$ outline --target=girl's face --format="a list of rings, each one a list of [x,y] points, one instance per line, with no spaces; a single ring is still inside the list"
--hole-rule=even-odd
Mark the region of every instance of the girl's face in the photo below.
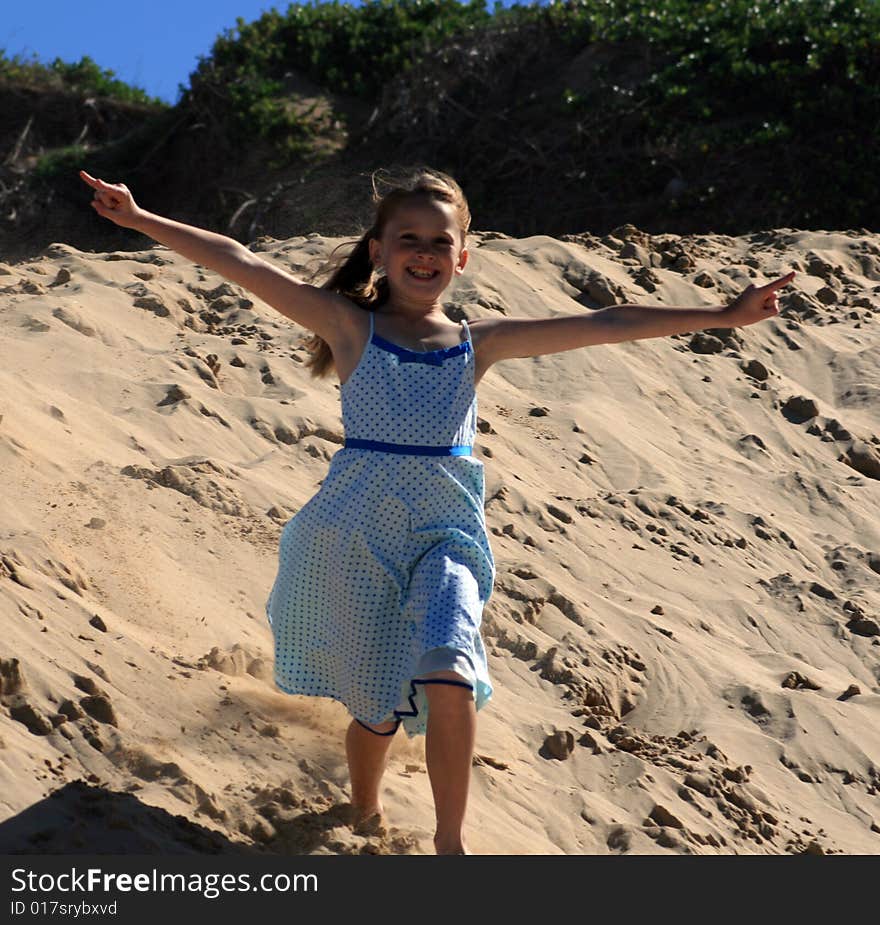
[[[453,204],[427,199],[415,199],[398,207],[386,225],[381,240],[371,239],[369,243],[371,259],[375,268],[384,267],[392,294],[398,298],[434,302],[447,287],[455,276],[463,272],[468,256],[467,249],[461,246],[461,233]]]

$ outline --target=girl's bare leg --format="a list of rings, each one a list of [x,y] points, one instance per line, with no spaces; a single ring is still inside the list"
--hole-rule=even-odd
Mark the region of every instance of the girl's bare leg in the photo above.
[[[378,735],[362,727],[356,720],[352,719],[346,734],[346,751],[350,775],[352,798],[351,802],[355,812],[355,823],[363,822],[378,813],[382,817],[383,809],[379,795],[379,790],[382,776],[386,767],[389,749],[394,735]],[[371,724],[377,732],[387,732],[395,728],[395,723]]]
[[[426,743],[426,755],[428,771],[434,796],[437,827],[434,842],[437,854],[466,854],[462,831],[467,803],[476,733],[476,710],[472,692],[468,688],[443,684],[428,684],[424,687],[429,704]],[[460,676],[450,671],[429,673],[423,677],[463,681]]]

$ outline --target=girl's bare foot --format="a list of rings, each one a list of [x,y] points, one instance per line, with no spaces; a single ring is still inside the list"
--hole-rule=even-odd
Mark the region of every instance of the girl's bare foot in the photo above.
[[[453,842],[441,842],[435,837],[434,842],[436,855],[470,855],[471,853],[464,845],[461,840]]]
[[[369,835],[382,836],[387,834],[387,821],[381,804],[368,807],[361,807],[352,805],[352,825],[354,833],[358,835]]]

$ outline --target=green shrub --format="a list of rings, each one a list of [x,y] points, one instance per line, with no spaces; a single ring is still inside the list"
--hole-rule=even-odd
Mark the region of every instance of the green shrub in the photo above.
[[[88,56],[82,57],[79,62],[65,62],[57,58],[50,64],[41,63],[34,54],[29,60],[18,55],[8,58],[0,48],[0,80],[23,85],[107,97],[125,102],[140,103],[163,107],[168,106],[162,100],[150,96],[143,90],[116,79],[114,71],[102,68]]]
[[[40,156],[34,169],[35,176],[44,180],[69,174],[77,170],[84,162],[89,153],[89,149],[82,145],[73,145],[54,149]]]
[[[592,78],[597,90],[562,87],[543,114],[554,120],[553,170],[581,177],[588,170],[597,189],[613,189],[618,202],[640,202],[675,174],[687,177],[692,189],[668,205],[671,211],[736,196],[735,180],[744,164],[761,182],[749,192],[754,209],[768,205],[758,221],[821,219],[827,228],[867,225],[880,207],[873,179],[880,121],[880,1],[861,0],[563,0],[489,9],[486,0],[367,0],[362,6],[314,0],[268,12],[221,34],[194,71],[178,105],[207,133],[202,145],[230,164],[257,137],[274,147],[276,167],[311,151],[322,123],[293,103],[292,75],[305,75],[321,88],[378,105],[389,86],[412,108],[435,106],[432,124],[449,131],[453,103],[463,103],[479,114],[483,87],[468,89],[467,68],[499,33],[528,29],[551,37],[574,54],[591,42],[648,50],[647,75],[636,85],[624,86],[612,67],[597,68]],[[86,57],[76,64],[29,62],[0,55],[0,78],[155,103]],[[432,89],[448,52],[456,45],[464,69],[450,101]],[[443,158],[453,168],[467,159],[453,137]],[[511,118],[535,118],[522,104],[531,96],[525,93],[511,104]],[[53,151],[38,169],[51,173],[66,155]],[[508,137],[490,137],[493,153],[511,143]],[[515,64],[499,59],[500,72]]]
[[[304,121],[270,100],[284,94],[285,75],[294,70],[329,90],[366,99],[376,99],[385,83],[405,72],[438,42],[452,35],[485,26],[491,19],[482,0],[462,4],[452,0],[373,0],[359,7],[334,2],[290,5],[284,14],[272,9],[250,24],[239,18],[235,29],[227,31],[216,40],[209,56],[201,58],[182,99],[191,104],[218,113],[218,106],[226,101],[231,130],[237,142],[247,142],[253,135],[275,139],[289,147],[288,135],[303,136],[309,134]]]

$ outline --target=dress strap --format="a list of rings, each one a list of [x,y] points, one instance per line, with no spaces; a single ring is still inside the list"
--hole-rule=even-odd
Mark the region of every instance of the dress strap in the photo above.
[[[464,326],[466,336],[465,341],[471,341],[471,336],[468,324],[466,319],[462,318],[460,323]]]

